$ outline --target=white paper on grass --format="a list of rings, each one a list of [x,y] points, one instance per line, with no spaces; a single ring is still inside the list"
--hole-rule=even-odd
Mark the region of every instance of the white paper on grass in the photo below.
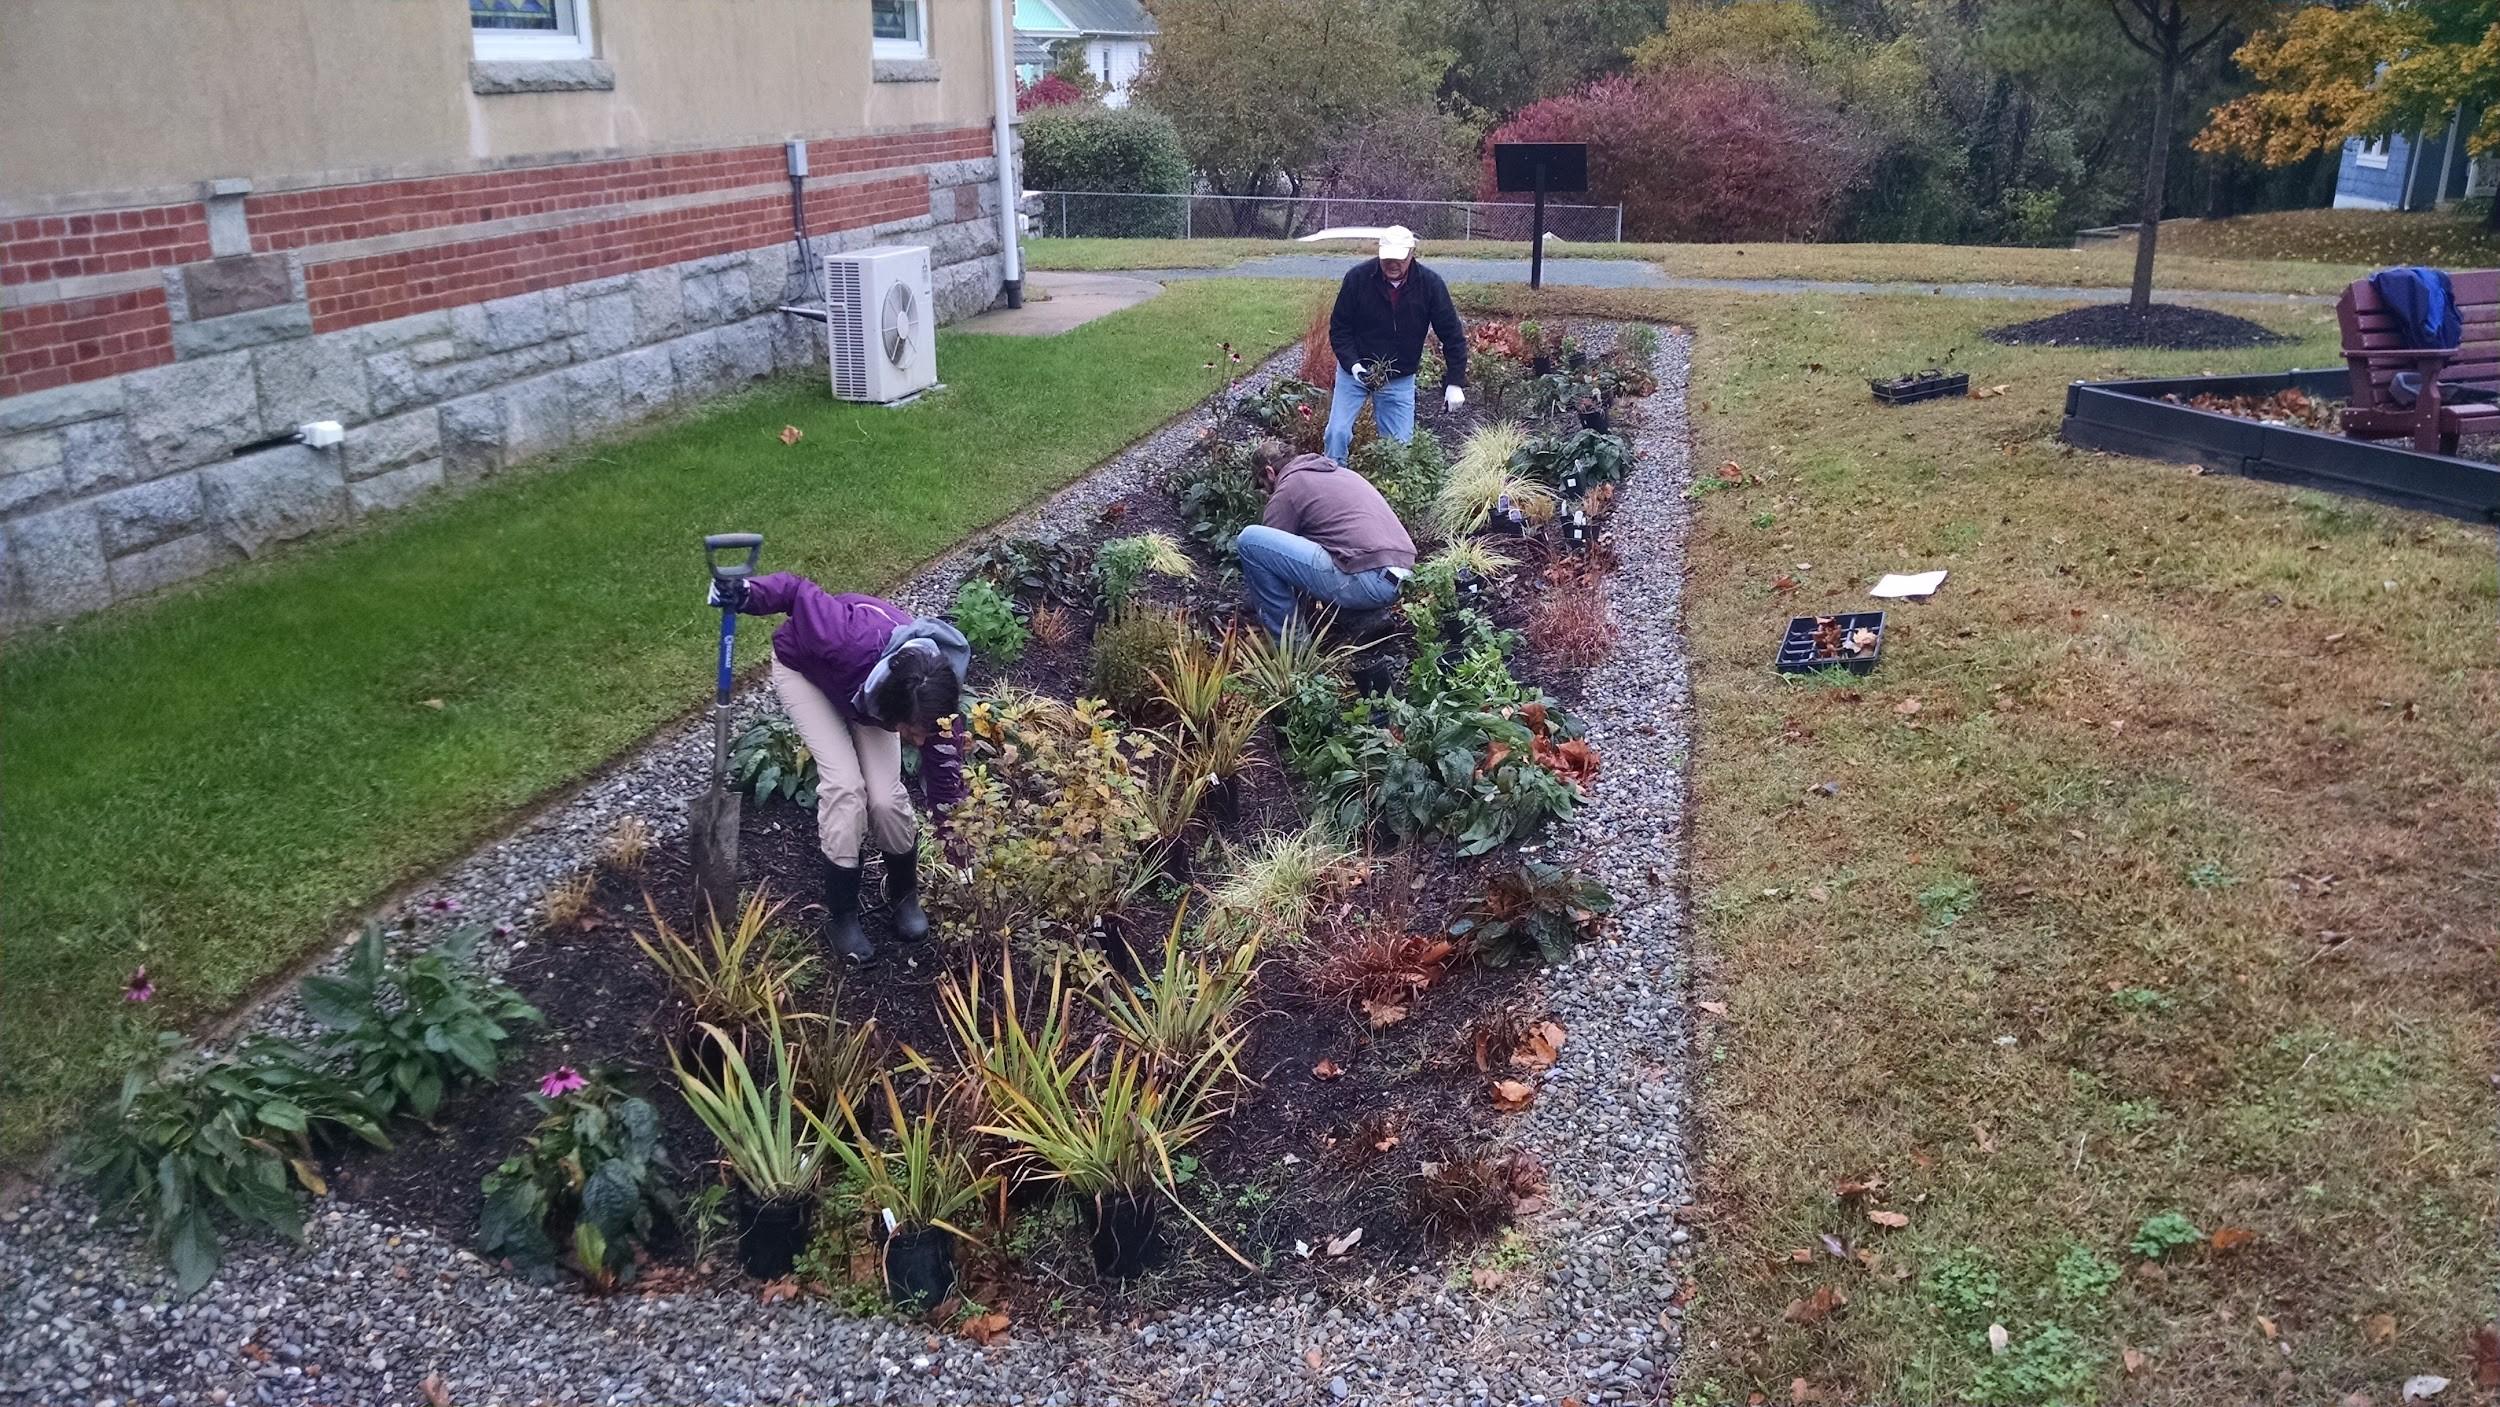
[[[1932,571],[1912,574],[1890,573],[1883,576],[1868,594],[1878,598],[1903,599],[1923,597],[1934,594],[1946,580],[1948,573],[1944,568]]]

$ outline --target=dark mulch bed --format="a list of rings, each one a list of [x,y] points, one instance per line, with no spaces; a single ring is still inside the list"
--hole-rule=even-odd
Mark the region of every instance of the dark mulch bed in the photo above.
[[[2253,321],[2208,309],[2157,303],[2141,316],[2124,304],[2095,305],[2036,320],[1989,329],[1982,334],[1989,340],[2004,345],[2082,346],[2198,350],[2267,346],[2292,340]]]
[[[1502,1131],[1474,1052],[1480,1024],[1532,1022],[1530,970],[1459,967],[1428,991],[1406,1019],[1377,1030],[1360,1014],[1314,994],[1303,975],[1308,953],[1269,948],[1242,1067],[1254,1082],[1233,1116],[1191,1150],[1182,1192],[1194,1211],[1266,1274],[1357,1281],[1430,1250],[1407,1193],[1423,1165],[1495,1149]],[[651,908],[691,935],[697,889],[683,840],[653,850],[637,871],[600,873],[592,906],[577,922],[526,936],[509,978],[548,1018],[511,1049],[502,1081],[456,1095],[432,1127],[410,1130],[388,1154],[347,1156],[332,1177],[340,1195],[465,1242],[475,1234],[484,1175],[517,1148],[536,1117],[522,1096],[554,1065],[604,1069],[661,1109],[668,1147],[691,1179],[717,1179],[716,1147],[676,1093],[668,1052],[689,1023],[683,1004],[631,942]],[[1015,1302],[1021,1316],[1046,1317],[1048,1305],[1113,1314],[1219,1296],[1253,1278],[1175,1214],[1164,1216],[1161,1264],[1144,1279],[1123,1285],[1097,1276],[1072,1206],[1045,1198],[1023,1208],[963,1280],[986,1303]],[[847,1023],[875,1019],[890,1064],[903,1046],[941,1058],[950,1045],[934,1000],[941,975],[998,955],[987,941],[890,944],[871,866],[867,926],[884,959],[863,971],[823,970],[801,1004]],[[1411,933],[1437,933],[1515,857],[1505,852],[1466,861],[1434,842],[1379,855],[1376,872],[1345,900],[1353,913],[1385,915]],[[822,919],[813,814],[747,804],[740,856],[747,881],[785,904],[780,923],[810,933]],[[1489,606],[1496,621],[1529,637],[1514,667],[1569,707],[1580,702],[1582,672],[1546,655],[1528,623],[1533,600],[1563,580],[1549,547],[1515,540],[1504,545],[1522,563]],[[1193,842],[1204,879],[1221,877],[1216,840],[1245,841],[1303,821],[1270,735],[1242,787],[1238,819]],[[1007,682],[1065,699],[1086,693],[1091,622],[1061,647],[1034,645],[1008,670],[976,665],[975,688]],[[1204,548],[1188,545],[1200,577],[1184,584],[1149,577],[1140,594],[1156,604],[1190,610],[1201,630],[1219,632],[1235,612],[1239,586]],[[1172,493],[1132,494],[1076,538],[1087,543],[1154,529],[1188,540]],[[1152,959],[1185,891],[1171,883],[1121,916],[1135,948]],[[735,1278],[734,1254],[699,1268],[679,1236],[661,1242],[649,1286]],[[1430,413],[1418,425],[1454,449],[1476,417]],[[1317,1248],[1359,1226],[1363,1254],[1333,1261]],[[1380,646],[1399,679],[1411,655],[1411,640]],[[1324,1061],[1343,1074],[1314,1077]],[[1222,438],[1252,433],[1236,422]]]

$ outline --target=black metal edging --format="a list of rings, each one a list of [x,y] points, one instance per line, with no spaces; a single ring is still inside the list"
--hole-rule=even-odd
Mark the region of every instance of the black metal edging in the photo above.
[[[2168,395],[2268,396],[2287,389],[2334,397],[2349,391],[2348,373],[2341,367],[2265,374],[2070,383],[2060,438],[2073,445],[2135,456],[2202,464],[2212,470],[2343,493],[2477,523],[2500,521],[2500,466],[2455,457],[2420,453],[2398,442],[2369,442],[2317,431],[2268,424],[2161,400]]]

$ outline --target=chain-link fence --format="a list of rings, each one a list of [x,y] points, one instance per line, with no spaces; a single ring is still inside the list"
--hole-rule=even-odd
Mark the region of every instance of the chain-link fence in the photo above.
[[[1292,239],[1333,227],[1405,225],[1424,240],[1527,240],[1533,216],[1528,201],[1467,202],[1271,196],[1031,191],[1026,193],[1030,233],[1037,237],[1204,238],[1226,237]],[[1574,242],[1620,242],[1623,207],[1556,203],[1548,200],[1545,227],[1555,237]]]

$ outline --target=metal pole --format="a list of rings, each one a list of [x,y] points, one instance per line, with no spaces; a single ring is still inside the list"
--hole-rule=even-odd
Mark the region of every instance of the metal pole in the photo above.
[[[1194,206],[1192,198],[1188,193],[1183,193],[1181,197],[1184,215],[1184,239],[1194,238]]]
[[[1471,203],[1463,207],[1464,229],[1464,239],[1472,242],[1472,216],[1473,208]]]
[[[1623,206],[1619,203],[1615,208],[1615,225],[1614,242],[1620,244],[1623,239]]]
[[[1017,213],[1022,189],[1014,151],[1015,95],[1012,36],[1007,0],[993,0],[990,9],[990,43],[992,63],[993,137],[1001,251],[1002,292],[1009,309],[1023,306],[1024,274]]]
[[[1532,290],[1541,289],[1542,252],[1545,217],[1547,167],[1541,160],[1537,165],[1532,231],[1531,274],[1530,285]]]

